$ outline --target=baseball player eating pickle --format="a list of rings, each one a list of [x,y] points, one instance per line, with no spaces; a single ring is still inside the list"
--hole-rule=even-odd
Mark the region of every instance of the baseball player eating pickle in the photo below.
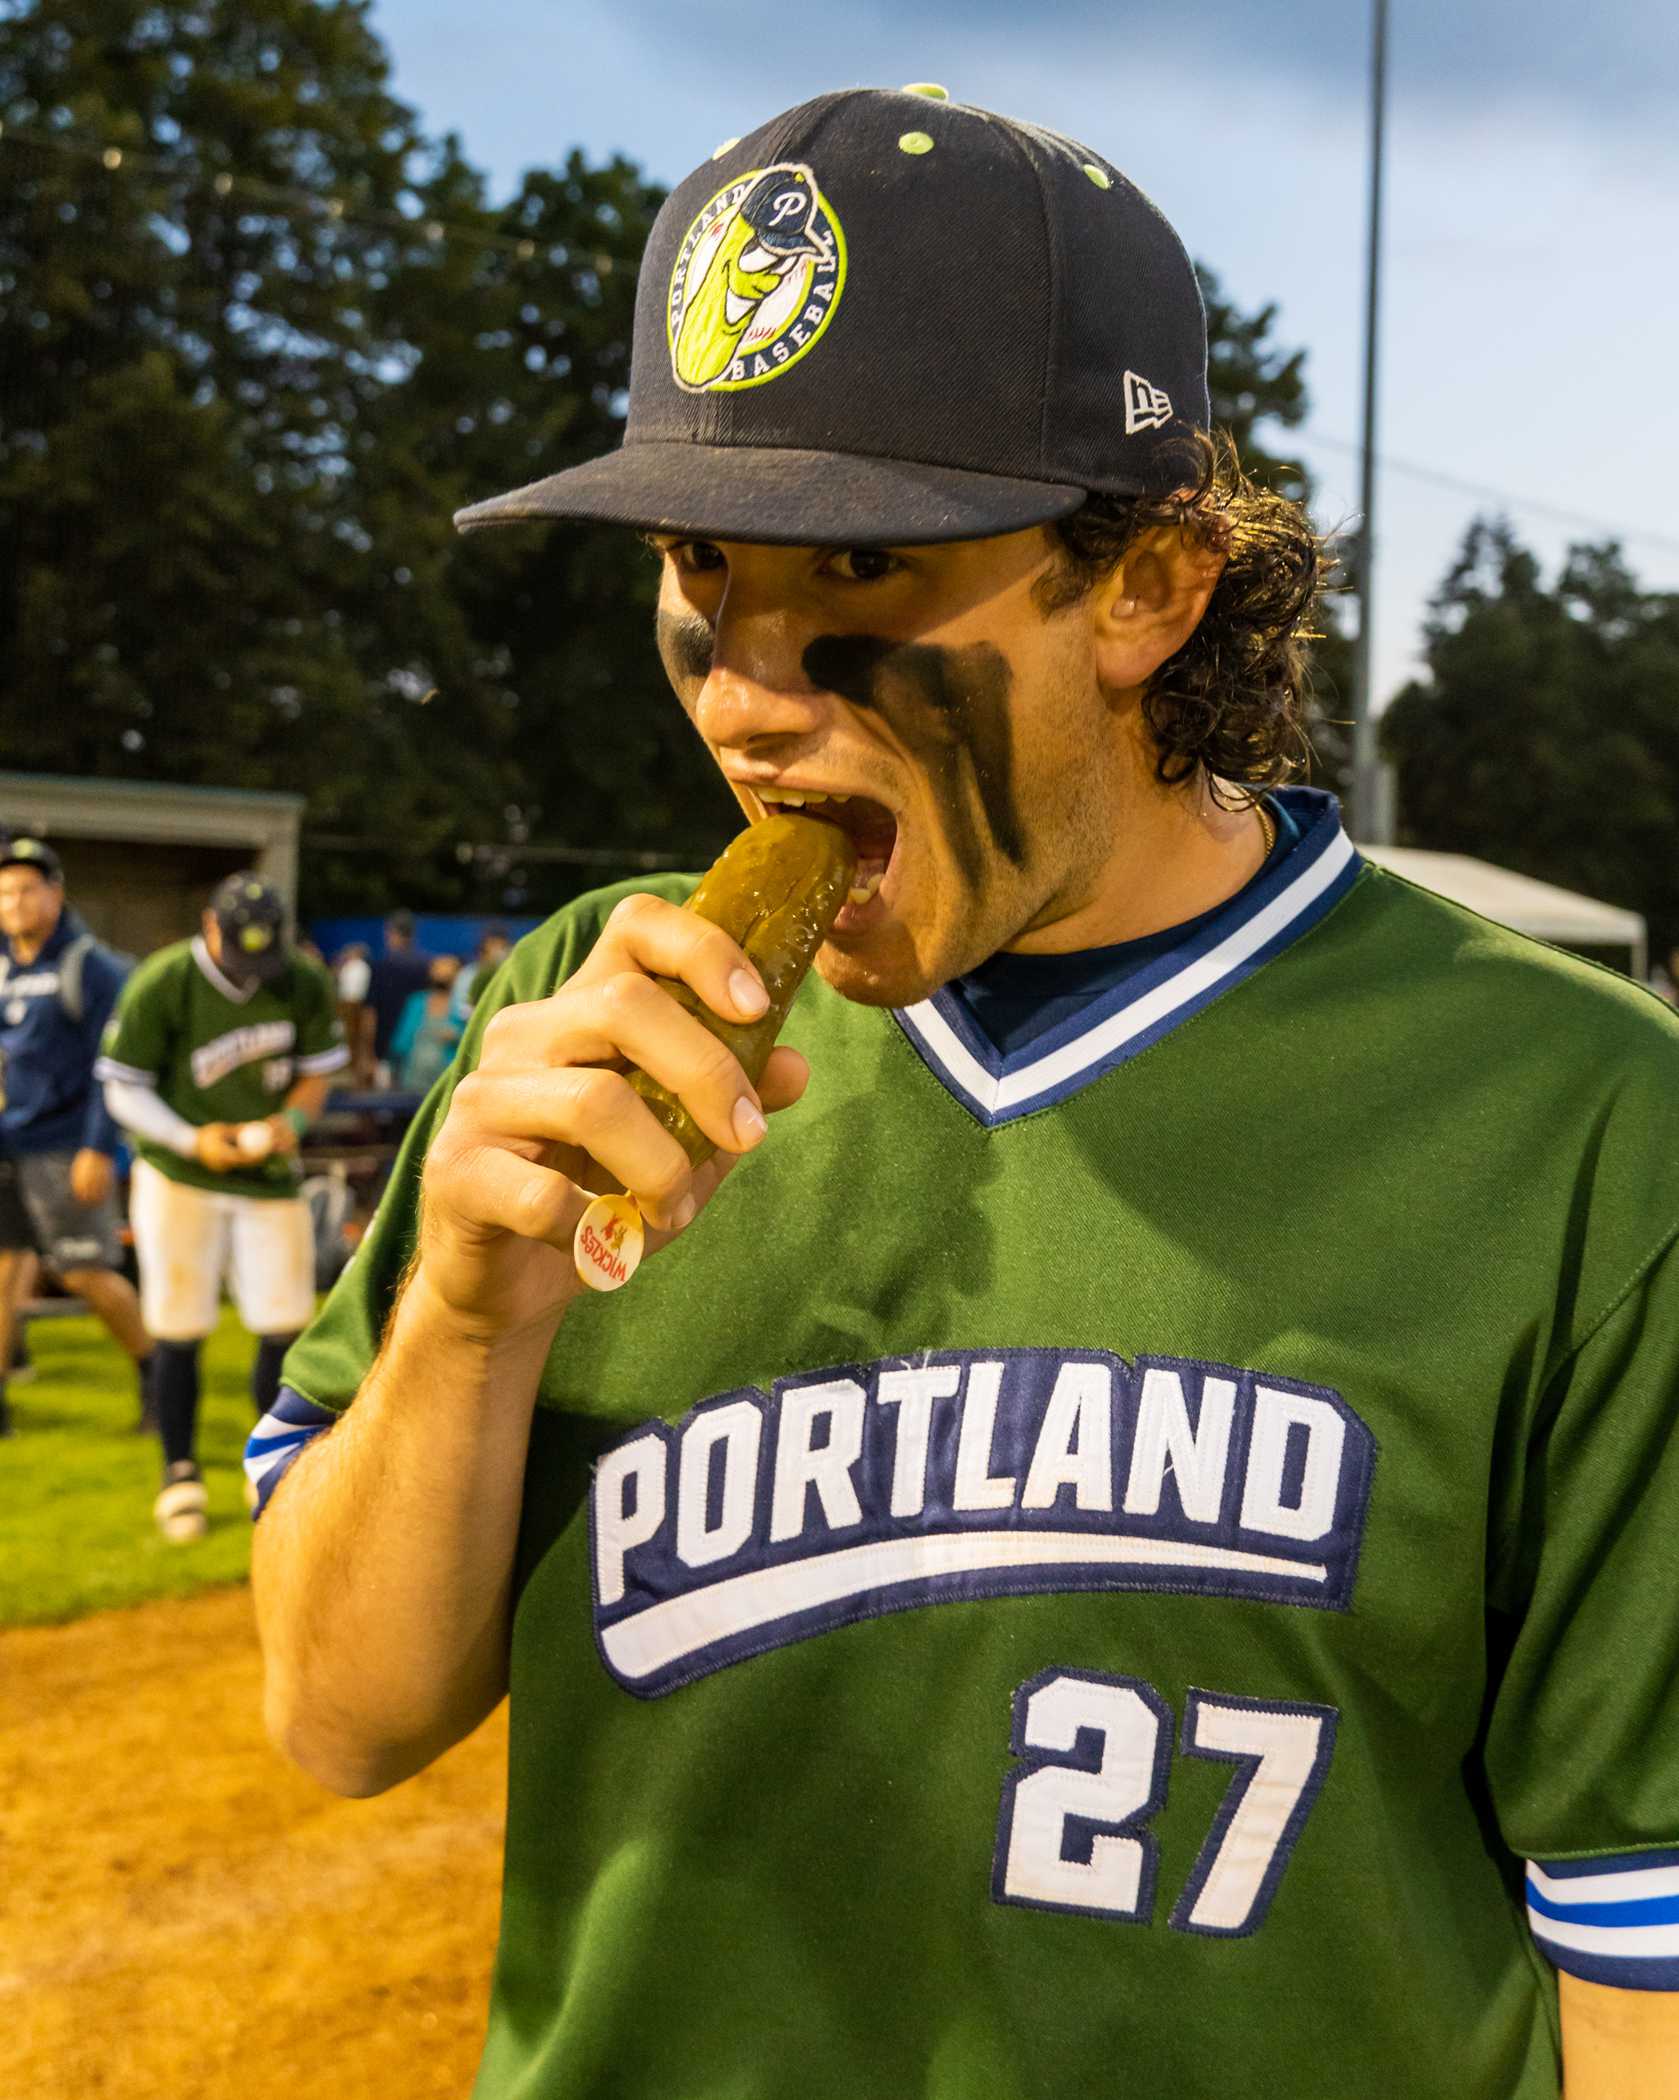
[[[1058,2100],[1155,2088],[1199,2100],[1557,2100],[1679,2093],[1679,1617],[1678,1021],[1625,981],[1503,931],[1364,862],[1304,770],[1303,657],[1323,551],[1300,510],[1250,483],[1209,417],[1204,316],[1188,256],[1160,213],[1094,148],[922,89],[824,94],[729,141],[669,196],[644,259],[623,447],[461,513],[469,531],[565,517],[645,533],[662,565],[656,641],[673,690],[754,827],[795,816],[846,835],[849,888],[756,1078],[729,1046],[774,1003],[743,939],[686,907],[690,878],[621,885],[578,901],[520,944],[419,1120],[360,1256],[296,1348],[247,1464],[265,1499],[253,1569],[276,1740],[331,1788],[370,1794],[418,1771],[512,1695],[506,1896],[479,2095]],[[632,1290],[586,1290],[572,1248],[590,1202],[622,1190],[647,1234]],[[681,1106],[685,1146],[630,1074]]]

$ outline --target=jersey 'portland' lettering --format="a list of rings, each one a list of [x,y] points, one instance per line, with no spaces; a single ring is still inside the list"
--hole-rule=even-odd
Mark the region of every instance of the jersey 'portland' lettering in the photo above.
[[[703,1403],[675,1426],[654,1421],[608,1452],[598,1464],[589,1501],[596,1636],[605,1666],[625,1688],[652,1697],[743,1658],[864,1618],[928,1603],[1028,1592],[1150,1589],[1214,1593],[1343,1610],[1352,1594],[1375,1448],[1369,1429],[1334,1391],[1220,1365],[1145,1356],[1132,1366],[1106,1352],[1001,1351],[936,1353],[778,1380],[769,1399],[749,1388]]]
[[[194,1085],[206,1090],[244,1065],[264,1061],[291,1050],[296,1039],[296,1024],[291,1019],[260,1022],[235,1029],[194,1048],[189,1055]]]

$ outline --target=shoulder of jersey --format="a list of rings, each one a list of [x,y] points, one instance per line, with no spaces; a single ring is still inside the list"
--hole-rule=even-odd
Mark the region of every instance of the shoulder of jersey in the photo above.
[[[682,903],[698,883],[698,875],[662,871],[637,877],[588,893],[566,904],[515,944],[507,980],[511,1003],[545,997],[572,974],[594,945],[613,909],[624,899],[634,894],[652,894],[672,903]]]
[[[130,996],[142,993],[195,967],[191,940],[181,940],[154,951],[136,964],[128,979]]]
[[[1679,1012],[1623,973],[1506,927],[1372,863],[1363,889],[1376,918],[1365,931],[1364,976],[1380,978],[1384,958],[1392,969],[1395,991],[1468,1016],[1479,1015],[1507,1032],[1544,1029],[1562,1054],[1590,1055],[1597,1051],[1650,1055],[1679,1065]]]

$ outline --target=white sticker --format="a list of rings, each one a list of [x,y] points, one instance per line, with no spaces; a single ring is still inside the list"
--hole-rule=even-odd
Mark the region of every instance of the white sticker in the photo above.
[[[640,1210],[632,1197],[623,1194],[598,1196],[588,1207],[579,1222],[574,1239],[574,1261],[579,1278],[591,1289],[604,1292],[618,1289],[632,1278],[643,1256],[645,1236]]]

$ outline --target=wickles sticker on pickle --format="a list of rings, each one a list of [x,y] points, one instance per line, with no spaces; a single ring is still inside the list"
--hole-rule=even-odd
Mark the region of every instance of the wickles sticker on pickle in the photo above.
[[[737,176],[711,197],[693,221],[679,248],[668,291],[667,327],[674,377],[686,391],[736,391],[779,377],[816,345],[838,306],[846,275],[846,248],[840,223],[807,165],[781,164]]]
[[[638,1205],[630,1196],[605,1194],[593,1200],[579,1221],[574,1240],[574,1260],[578,1276],[589,1287],[598,1291],[614,1291],[629,1281],[638,1267],[644,1250],[644,1227]]]

